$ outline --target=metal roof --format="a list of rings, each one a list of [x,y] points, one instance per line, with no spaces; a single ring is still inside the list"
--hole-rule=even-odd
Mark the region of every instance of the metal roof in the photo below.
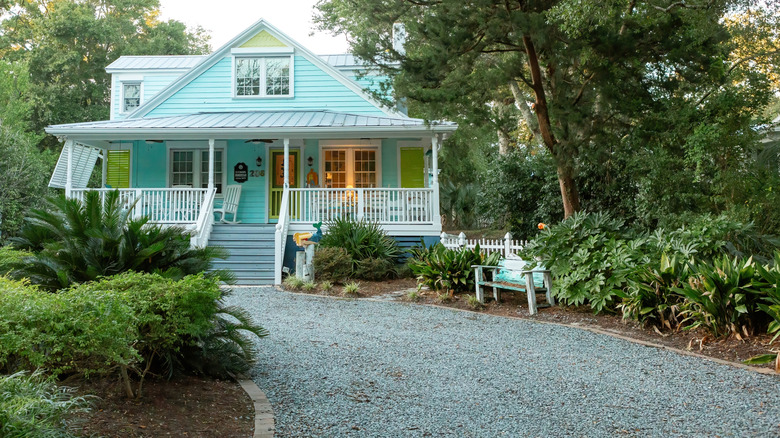
[[[208,55],[194,55],[178,56],[171,55],[167,56],[122,56],[106,67],[106,71],[129,70],[189,70],[203,60]]]
[[[177,56],[171,55],[169,56],[122,56],[106,67],[106,71],[133,70],[189,70],[209,55],[195,55]],[[319,57],[332,66],[338,68],[361,67],[368,67],[369,65],[351,54],[332,54],[330,55],[321,55]]]
[[[276,133],[348,133],[352,134],[385,132],[389,133],[398,132],[451,132],[457,128],[457,124],[450,122],[427,122],[421,119],[402,117],[379,116],[342,113],[325,110],[291,110],[287,111],[208,112],[164,117],[115,120],[56,125],[48,127],[45,131],[54,135],[67,135],[96,137],[117,134],[127,136],[166,134],[189,135],[218,134],[233,133],[239,135],[247,135],[271,132]]]

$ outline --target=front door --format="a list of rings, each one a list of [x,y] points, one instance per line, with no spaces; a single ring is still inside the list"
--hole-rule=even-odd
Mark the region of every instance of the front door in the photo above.
[[[283,150],[271,150],[271,174],[269,180],[269,219],[278,219],[280,210],[284,187],[284,154]],[[299,179],[298,170],[297,172],[298,164],[299,151],[291,149],[289,159],[290,170],[289,173],[289,184],[291,188],[297,188]],[[291,201],[290,214],[293,215],[293,204]]]

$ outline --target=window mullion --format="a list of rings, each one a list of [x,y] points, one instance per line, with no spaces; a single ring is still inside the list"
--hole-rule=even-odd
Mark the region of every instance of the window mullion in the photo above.
[[[266,59],[268,59],[262,56],[260,64],[260,89],[259,96],[266,96]]]

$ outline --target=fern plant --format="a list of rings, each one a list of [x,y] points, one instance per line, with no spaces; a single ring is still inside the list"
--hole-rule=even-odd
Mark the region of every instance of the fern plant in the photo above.
[[[132,219],[132,207],[125,209],[121,206],[118,191],[111,191],[101,200],[99,192],[88,192],[83,203],[79,201],[62,197],[49,199],[49,208],[32,211],[19,237],[12,239],[12,244],[18,248],[33,251],[33,255],[16,264],[12,275],[18,278],[25,277],[44,288],[54,291],[71,285],[128,271],[156,273],[168,278],[179,279],[187,275],[209,271],[215,258],[225,258],[227,254],[224,250],[216,248],[190,248],[190,233],[179,227],[166,227],[149,223],[147,218]],[[227,271],[218,270],[207,274],[229,282],[233,276]]]

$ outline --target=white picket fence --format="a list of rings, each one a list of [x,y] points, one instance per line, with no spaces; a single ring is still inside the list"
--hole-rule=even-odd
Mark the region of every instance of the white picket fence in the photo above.
[[[462,232],[456,236],[443,232],[440,236],[440,241],[446,248],[453,249],[467,248],[474,249],[478,244],[482,253],[489,254],[495,252],[500,252],[503,258],[510,254],[515,254],[527,244],[527,241],[513,240],[511,233],[507,232],[503,239],[467,239],[467,236]]]

